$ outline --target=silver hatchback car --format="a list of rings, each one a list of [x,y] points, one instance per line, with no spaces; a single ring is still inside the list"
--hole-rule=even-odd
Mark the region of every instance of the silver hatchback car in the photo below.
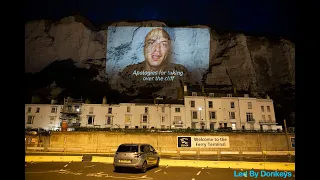
[[[132,168],[139,169],[143,172],[146,172],[148,167],[153,167],[153,166],[157,167],[159,166],[160,158],[158,154],[154,148],[149,144],[121,144],[118,148],[116,152],[115,151],[114,161],[113,163],[115,171],[119,171],[121,167],[122,168]]]

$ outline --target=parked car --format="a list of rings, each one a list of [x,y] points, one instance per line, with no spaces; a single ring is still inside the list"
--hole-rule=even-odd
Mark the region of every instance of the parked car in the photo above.
[[[159,167],[160,157],[154,148],[149,144],[121,144],[118,148],[116,152],[115,152],[113,165],[116,172],[120,171],[122,167],[123,168],[132,168],[141,170],[142,172],[146,172],[149,167],[154,167],[152,166]]]

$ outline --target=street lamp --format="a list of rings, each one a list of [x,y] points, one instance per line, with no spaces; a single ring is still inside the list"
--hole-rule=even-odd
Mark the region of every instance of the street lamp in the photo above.
[[[202,108],[200,106],[199,109],[198,108],[200,115],[200,122],[201,120],[201,112]]]
[[[199,111],[200,117],[199,115],[200,119],[200,123],[199,121],[200,125],[200,129],[201,127],[201,121],[202,121],[201,116],[201,112],[202,108],[200,107],[199,107]]]

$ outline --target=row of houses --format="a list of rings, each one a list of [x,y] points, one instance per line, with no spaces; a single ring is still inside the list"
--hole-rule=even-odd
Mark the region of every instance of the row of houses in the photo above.
[[[274,108],[272,99],[268,98],[264,99],[251,97],[247,95],[240,97],[233,97],[230,94],[225,97],[215,97],[212,93],[208,96],[199,96],[195,93],[189,96],[184,96],[183,100],[169,101],[159,99],[148,101],[139,100],[132,103],[108,104],[104,97],[101,104],[88,104],[69,98],[61,105],[53,104],[25,104],[25,124],[26,128],[43,128],[49,130],[60,130],[62,121],[68,122],[68,128],[77,127],[114,128],[125,128],[129,129],[136,128],[150,128],[173,129],[182,128],[205,129],[215,130],[221,128],[231,128],[234,130],[272,130],[283,129],[276,122]]]

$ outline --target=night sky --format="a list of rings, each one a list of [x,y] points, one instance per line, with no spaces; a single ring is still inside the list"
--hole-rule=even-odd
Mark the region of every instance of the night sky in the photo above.
[[[221,33],[226,32],[242,32],[248,35],[269,36],[283,37],[290,40],[295,41],[296,27],[295,6],[294,1],[284,0],[192,0],[160,0],[156,1],[146,0],[76,0],[31,0],[25,2],[25,13],[24,17],[26,22],[31,20],[46,19],[57,20],[63,17],[75,14],[79,14],[83,16],[96,26],[106,23],[117,21],[132,21],[157,20],[165,22],[168,26],[191,25],[202,24],[207,25]]]

